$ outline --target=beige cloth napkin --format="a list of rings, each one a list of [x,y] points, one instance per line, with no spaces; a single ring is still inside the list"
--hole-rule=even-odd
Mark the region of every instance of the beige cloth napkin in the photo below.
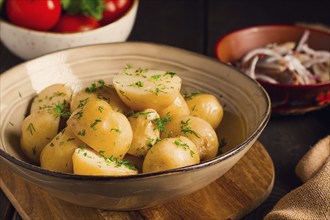
[[[297,175],[304,183],[304,184],[287,194],[275,205],[273,209],[263,220],[282,220],[280,219],[289,220],[329,220],[330,218],[330,134],[328,136],[319,141],[316,145],[311,148],[303,158],[299,162],[296,167],[295,171]]]

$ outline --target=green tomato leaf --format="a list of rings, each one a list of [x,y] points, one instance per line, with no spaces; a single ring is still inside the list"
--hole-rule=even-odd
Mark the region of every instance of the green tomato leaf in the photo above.
[[[105,9],[105,7],[103,3],[103,0],[96,0],[92,1],[88,0],[82,0],[81,3],[82,12],[84,15],[93,17],[98,20],[99,20],[102,18],[102,14]]]
[[[61,0],[61,4],[63,9],[66,10],[68,9],[71,3],[71,0]]]
[[[98,20],[102,19],[102,14],[105,9],[105,7],[103,3],[103,0],[61,0],[61,3],[63,8],[67,13],[72,15],[74,14],[78,14],[90,17],[92,17]]]

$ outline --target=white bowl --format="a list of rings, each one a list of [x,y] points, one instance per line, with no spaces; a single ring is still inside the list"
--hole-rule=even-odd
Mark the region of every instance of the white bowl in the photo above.
[[[0,75],[1,118],[0,143],[0,158],[15,172],[27,180],[43,188],[51,195],[79,205],[104,209],[121,210],[132,210],[150,207],[184,195],[189,194],[206,186],[220,177],[236,164],[255,142],[265,127],[270,116],[270,100],[264,89],[255,81],[231,67],[205,56],[172,47],[153,44],[127,42],[79,47],[47,55],[21,64]],[[20,127],[33,97],[47,86],[56,83],[64,83],[77,90],[99,79],[111,82],[114,75],[124,68],[127,64],[150,69],[161,69],[175,72],[183,79],[183,90],[196,90],[216,95],[224,107],[224,117],[218,131],[219,139],[225,138],[227,145],[217,157],[199,164],[165,171],[121,177],[101,176],[84,176],[52,172],[29,163],[23,155],[19,145]]]
[[[61,33],[37,31],[21,27],[0,19],[0,38],[3,44],[15,55],[25,60],[31,59],[48,53],[79,46],[103,43],[121,42],[126,41],[133,27],[137,12],[139,0],[133,0],[131,7],[121,18],[109,24],[96,29],[84,32],[70,33]]]

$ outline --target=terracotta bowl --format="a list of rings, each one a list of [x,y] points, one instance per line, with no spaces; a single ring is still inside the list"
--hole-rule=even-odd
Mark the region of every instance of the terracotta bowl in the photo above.
[[[267,45],[267,44],[276,42],[281,43],[292,41],[298,42],[305,30],[308,29],[310,33],[308,44],[313,49],[330,51],[330,32],[326,32],[305,27],[282,25],[274,25],[272,26],[261,26],[251,27],[235,31],[224,36],[218,41],[215,47],[215,53],[217,58],[221,61],[227,63],[234,63],[241,59],[245,54],[253,49]],[[322,108],[330,104],[330,81],[318,84],[302,85],[276,84],[259,81],[268,93],[271,99],[273,113],[282,114],[299,114]]]
[[[17,26],[10,23],[0,18],[0,37],[3,44],[14,54],[22,59],[27,60],[52,52],[73,47],[87,45],[102,43],[123,42],[127,39],[133,27],[138,9],[139,0],[134,0],[129,10],[119,19],[109,24],[96,29],[84,32],[70,33],[60,33],[37,31]]]
[[[236,164],[255,142],[265,127],[270,117],[270,101],[267,94],[260,84],[229,66],[205,56],[172,47],[145,43],[138,43],[126,42],[79,47],[43,56],[19,65],[0,75],[1,86],[0,88],[1,104],[0,158],[13,171],[27,180],[41,187],[51,195],[79,205],[104,209],[121,210],[134,210],[150,207],[184,195],[189,194],[206,186],[220,177]],[[224,139],[227,143],[216,158],[191,166],[159,172],[121,177],[103,176],[88,176],[68,174],[48,171],[30,163],[21,152],[19,143],[21,124],[29,108],[31,101],[36,94],[49,85],[56,83],[65,83],[76,91],[100,79],[110,83],[114,75],[128,65],[153,69],[161,69],[175,72],[183,79],[183,90],[207,92],[217,96],[224,107],[224,118],[217,132],[220,140]]]

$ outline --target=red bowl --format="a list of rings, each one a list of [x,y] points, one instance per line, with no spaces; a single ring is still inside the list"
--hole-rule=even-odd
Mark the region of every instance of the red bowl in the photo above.
[[[264,46],[270,43],[282,43],[290,41],[298,42],[305,30],[310,30],[310,35],[308,41],[309,48],[310,47],[317,50],[325,50],[330,51],[330,32],[323,31],[305,27],[285,25],[269,25],[265,26],[258,26],[241,29],[230,33],[219,39],[215,47],[215,56],[221,61],[227,63],[235,63],[248,52],[253,49]],[[272,102],[272,109],[273,113],[284,114],[292,114],[303,113],[324,107],[330,104],[330,81],[316,84],[305,85],[275,84],[259,81],[262,86],[267,90]]]

